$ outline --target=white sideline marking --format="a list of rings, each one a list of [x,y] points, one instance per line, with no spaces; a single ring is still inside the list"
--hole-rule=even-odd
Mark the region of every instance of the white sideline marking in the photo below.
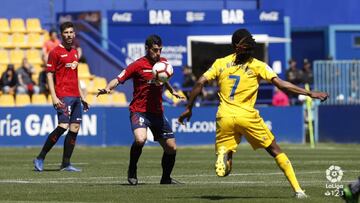
[[[83,180],[81,181],[77,180],[69,181],[63,182],[65,181],[47,180],[0,180],[0,184],[12,183],[19,184],[127,184],[127,181],[118,180],[118,181],[114,180],[108,181],[102,181],[99,179],[100,181],[87,181]],[[270,181],[272,182],[266,181],[219,181],[181,181],[185,183],[186,184],[197,185],[216,184],[214,185],[221,184],[270,184],[268,183],[275,184],[282,184],[288,182],[284,180],[285,181]],[[316,181],[301,181],[302,184],[315,184],[326,183],[329,181],[318,181],[314,180]],[[141,180],[140,179],[140,183],[153,184],[158,184],[160,180],[153,181],[145,180],[147,181]],[[342,181],[342,183],[349,183],[353,181],[348,180],[350,181]]]
[[[60,163],[51,163],[49,164],[45,163],[45,165],[54,166],[59,166],[62,164]],[[89,165],[89,163],[79,163],[73,162],[70,164],[77,165]]]
[[[51,178],[47,179],[43,178],[35,179],[6,179],[0,180],[0,184],[12,183],[25,184],[59,184],[57,183],[66,184],[110,184],[108,183],[117,184],[122,184],[127,182],[122,180],[126,177],[84,177],[80,178],[76,177],[67,177],[65,178]],[[200,181],[183,181],[187,184],[252,184],[283,183],[287,181],[252,181],[222,181],[224,180],[216,181],[209,181],[204,180]],[[272,173],[248,173],[234,174],[230,174],[230,176],[245,176],[278,175],[283,175],[283,172],[274,172]],[[206,177],[212,177],[216,178],[216,174],[196,174],[194,175],[178,175],[173,177],[178,178],[183,178]],[[139,180],[146,180],[146,183],[159,183],[159,180],[153,181],[149,181],[149,179],[156,178],[160,178],[160,176],[142,176]],[[299,172],[296,174],[323,174],[325,171],[308,171],[306,172]],[[315,180],[307,181],[305,180],[300,183],[325,183],[329,181],[323,180]],[[343,172],[352,173],[359,173],[360,170],[348,170]],[[352,182],[352,180],[347,181],[341,181],[344,183],[348,182]]]

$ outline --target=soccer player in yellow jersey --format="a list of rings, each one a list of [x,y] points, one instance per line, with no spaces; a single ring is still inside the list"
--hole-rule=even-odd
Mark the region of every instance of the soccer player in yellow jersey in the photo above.
[[[232,44],[235,51],[233,54],[216,60],[210,68],[199,79],[191,91],[189,100],[186,109],[180,116],[178,120],[182,125],[185,119],[189,120],[192,115],[192,110],[196,97],[200,94],[205,83],[211,80],[217,80],[219,88],[220,105],[219,105],[216,117],[216,142],[215,147],[217,158],[215,165],[217,175],[221,177],[227,176],[231,172],[232,155],[236,150],[242,136],[244,136],[254,149],[263,148],[272,156],[285,175],[294,190],[296,198],[306,198],[307,196],[301,188],[297,180],[290,161],[277,144],[272,133],[267,127],[257,110],[254,107],[256,101],[260,79],[264,79],[270,82],[280,89],[288,92],[305,95],[323,101],[327,99],[328,94],[324,92],[318,92],[308,91],[278,78],[276,74],[267,64],[252,57],[253,51],[256,43],[251,34],[245,29],[239,29],[234,32],[232,36]]]

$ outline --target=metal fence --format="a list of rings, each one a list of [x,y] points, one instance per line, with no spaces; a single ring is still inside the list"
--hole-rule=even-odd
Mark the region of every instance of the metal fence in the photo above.
[[[318,91],[323,91],[328,92],[330,96],[327,101],[321,104],[328,105],[349,105],[360,104],[360,60],[348,60],[334,61],[328,60],[330,61],[314,61],[314,89]]]

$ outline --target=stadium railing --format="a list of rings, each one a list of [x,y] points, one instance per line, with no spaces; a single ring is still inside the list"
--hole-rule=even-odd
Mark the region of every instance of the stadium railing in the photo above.
[[[327,60],[320,60],[318,61],[314,61],[314,86],[315,90],[328,92],[330,96],[327,101],[323,102],[322,105],[349,105],[360,104],[360,60],[333,60],[335,61]]]

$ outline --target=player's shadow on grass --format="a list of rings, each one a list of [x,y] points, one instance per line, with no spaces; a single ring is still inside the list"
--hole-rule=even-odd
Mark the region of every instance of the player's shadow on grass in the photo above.
[[[152,184],[143,183],[139,183],[136,185],[131,185],[128,183],[124,183],[118,182],[120,183],[106,183],[94,184],[92,183],[88,185],[93,186],[102,186],[107,185],[112,186],[116,185],[115,186],[134,187],[146,185],[150,185]]]
[[[60,172],[60,169],[45,169],[41,172]],[[32,170],[35,172],[40,172],[34,169]]]
[[[211,200],[218,200],[235,199],[257,199],[261,198],[266,199],[272,198],[277,199],[284,199],[287,197],[271,196],[263,196],[261,197],[257,196],[251,197],[253,196],[228,196],[212,195],[208,195],[204,196],[194,197],[195,198]]]
[[[150,184],[143,183],[139,183],[136,185],[131,185],[128,183],[119,183],[118,185],[124,186],[133,187],[144,185],[148,185]]]

